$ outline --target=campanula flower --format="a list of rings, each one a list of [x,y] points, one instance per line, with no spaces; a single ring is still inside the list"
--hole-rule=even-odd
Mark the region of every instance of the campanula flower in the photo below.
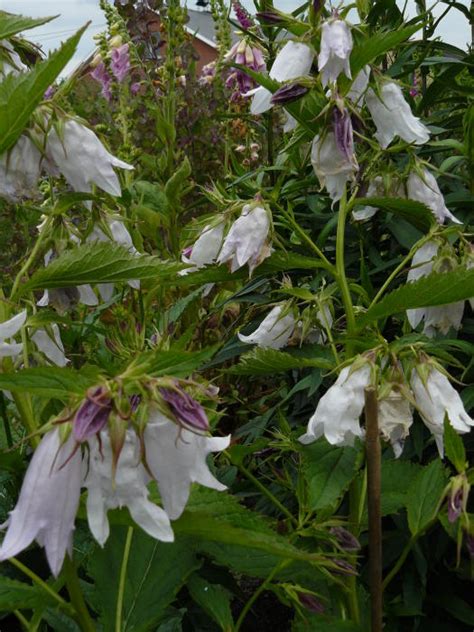
[[[7,357],[14,357],[20,354],[23,347],[22,343],[17,343],[9,341],[21,330],[27,319],[27,310],[22,310],[21,312],[8,320],[0,324],[0,358]]]
[[[329,132],[322,138],[319,134],[314,138],[312,146],[311,157],[312,165],[322,187],[326,188],[333,202],[340,200],[344,192],[346,186],[346,182],[351,179],[358,167],[354,154],[349,161],[344,153],[339,149],[334,132]]]
[[[321,74],[321,80],[323,86],[334,83],[337,79],[340,73],[344,72],[349,79],[351,78],[350,59],[353,43],[350,27],[345,21],[337,18],[331,18],[322,24],[321,41],[321,49],[318,58],[318,67]]]
[[[25,198],[34,198],[38,196],[37,184],[41,171],[41,154],[29,137],[25,135],[21,135],[13,147],[7,151],[0,155],[0,197],[4,198],[10,202],[15,203],[19,202]]]
[[[274,307],[264,319],[256,330],[251,335],[245,335],[238,333],[239,340],[247,344],[256,344],[258,347],[265,348],[279,349],[285,346],[293,333],[296,323],[293,313],[285,310],[285,304],[281,304]]]
[[[407,183],[407,192],[408,198],[421,202],[430,208],[434,216],[439,224],[443,224],[446,219],[458,224],[462,224],[449,210],[446,206],[444,198],[437,183],[436,179],[430,171],[424,168],[421,172],[413,171],[409,175]]]

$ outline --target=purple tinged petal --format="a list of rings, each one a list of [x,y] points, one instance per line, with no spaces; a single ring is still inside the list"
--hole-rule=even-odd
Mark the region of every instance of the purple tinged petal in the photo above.
[[[454,523],[458,519],[461,514],[463,506],[463,489],[461,488],[448,498],[448,519],[450,523]]]
[[[309,611],[315,614],[321,614],[326,610],[321,602],[321,601],[317,599],[315,595],[308,593],[298,592],[298,597],[300,604],[304,607]]]
[[[358,540],[354,535],[344,528],[339,526],[335,526],[330,529],[331,534],[334,535],[340,546],[344,549],[348,551],[358,551],[361,547],[361,546]]]
[[[82,442],[90,438],[102,430],[102,428],[106,425],[112,409],[112,405],[111,400],[107,393],[102,387],[97,387],[90,395],[89,393],[77,411],[73,423],[73,433],[76,441]]]
[[[187,393],[177,386],[175,389],[168,389],[164,388],[160,389],[160,393],[169,406],[178,422],[182,423],[188,427],[194,429],[201,431],[209,431],[209,425],[207,416],[202,406]]]
[[[297,83],[285,85],[280,88],[272,95],[271,102],[273,104],[284,104],[289,103],[301,98],[303,96],[308,92],[308,88]]]
[[[337,147],[344,157],[350,162],[353,160],[354,151],[353,138],[353,132],[351,118],[347,110],[346,109],[342,112],[336,107],[333,112],[333,128]]]
[[[111,53],[111,70],[118,82],[122,82],[130,71],[130,65],[129,48],[128,44],[123,44],[123,45],[113,49]]]

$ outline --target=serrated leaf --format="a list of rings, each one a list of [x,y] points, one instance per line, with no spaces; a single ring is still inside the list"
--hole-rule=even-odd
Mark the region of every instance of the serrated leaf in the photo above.
[[[216,347],[212,347],[193,352],[170,349],[146,352],[140,355],[133,364],[137,367],[141,367],[148,374],[155,377],[166,375],[172,375],[176,377],[184,377],[189,376],[192,372],[197,370],[209,361],[216,351]]]
[[[327,349],[321,347],[319,357],[316,353],[311,357],[306,357],[296,352],[291,353],[270,349],[264,349],[257,347],[251,351],[241,356],[239,364],[228,369],[227,372],[236,375],[265,375],[274,373],[285,372],[289,370],[308,367],[321,368],[329,370],[333,368],[333,364],[327,353]]]
[[[409,39],[412,35],[422,27],[422,22],[418,24],[398,29],[396,31],[372,33],[371,36],[365,39],[359,44],[355,46],[351,54],[350,60],[352,73],[354,78],[362,68],[367,64],[374,61],[381,55],[395,48],[404,41]]]
[[[22,32],[36,27],[46,23],[54,19],[59,16],[53,16],[37,18],[32,18],[20,15],[11,14],[4,11],[0,11],[0,39],[5,39]]]
[[[231,602],[232,594],[221,585],[210,583],[195,573],[189,579],[186,586],[193,600],[207,613],[209,617],[215,621],[223,632],[232,632],[234,624],[231,609]]]
[[[355,448],[331,446],[325,439],[321,439],[311,444],[302,448],[303,462],[303,474],[308,486],[308,508],[314,511],[326,508],[334,508],[352,480],[357,470],[358,452]]]
[[[124,282],[131,279],[156,279],[176,276],[178,271],[183,267],[180,263],[161,261],[157,256],[145,255],[135,256],[126,249],[116,244],[95,242],[83,245],[68,251],[51,262],[48,266],[37,271],[23,287],[21,291],[25,292],[37,289],[67,287],[91,283],[105,283]]]
[[[399,313],[409,309],[448,304],[471,298],[474,294],[474,269],[470,270],[460,266],[454,270],[441,274],[435,272],[416,281],[407,284],[388,294],[378,303],[371,308],[358,319],[358,326],[363,327],[375,320]]]
[[[355,205],[370,206],[393,214],[404,219],[420,230],[426,233],[435,222],[435,219],[431,210],[425,204],[413,200],[409,200],[394,198],[377,198],[356,198]]]
[[[0,373],[0,389],[15,392],[26,392],[45,397],[53,397],[62,399],[70,394],[82,394],[95,383],[99,375],[99,371],[92,367],[79,371],[67,368],[51,367],[37,367],[33,368],[29,368],[13,373]]]
[[[75,53],[77,45],[87,25],[85,25],[63,44],[44,61],[38,64],[30,71],[15,75],[11,72],[0,84],[0,154],[13,146],[26,126],[31,115],[42,99],[46,90],[55,80]]]
[[[456,470],[459,474],[465,471],[467,462],[466,458],[466,454],[462,438],[457,433],[449,421],[447,416],[444,421],[444,438],[445,454]]]
[[[0,611],[5,612],[10,612],[16,609],[33,609],[44,605],[52,601],[51,597],[43,590],[35,586],[30,585],[23,582],[11,579],[0,575]]]
[[[408,489],[406,502],[408,522],[410,530],[413,536],[421,534],[431,522],[435,519],[439,504],[446,484],[447,478],[446,473],[441,461],[438,459],[432,462],[419,473]]]

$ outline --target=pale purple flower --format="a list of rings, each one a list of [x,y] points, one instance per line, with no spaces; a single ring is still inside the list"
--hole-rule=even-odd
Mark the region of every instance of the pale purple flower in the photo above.
[[[56,89],[54,85],[50,85],[45,92],[43,96],[44,101],[45,100],[48,100],[52,98],[54,95],[56,91]]]
[[[112,79],[104,63],[105,62],[101,62],[90,72],[90,76],[95,80],[101,85],[101,93],[104,98],[109,102],[112,98],[112,93],[111,89]]]
[[[128,42],[118,47],[112,49],[111,54],[111,70],[118,82],[122,82],[130,71],[130,64],[129,47]]]
[[[71,435],[61,446],[61,431],[57,428],[46,433],[34,453],[23,482],[18,501],[7,522],[8,529],[0,550],[0,561],[16,556],[35,540],[45,549],[49,565],[54,576],[58,576],[62,566],[66,552],[72,555],[72,535],[74,528],[74,522],[79,503],[82,475],[81,454],[79,450],[74,453],[74,440]]]
[[[462,223],[452,214],[446,206],[444,198],[440,190],[435,177],[428,169],[422,169],[420,172],[413,170],[408,177],[407,186],[407,197],[420,202],[428,206],[431,210],[438,223],[443,224],[446,219],[458,224]]]
[[[134,96],[135,96],[139,93],[141,86],[142,85],[138,82],[133,82],[130,87],[131,94]]]
[[[353,47],[353,42],[350,28],[346,21],[335,18],[331,18],[322,24],[321,39],[321,48],[318,60],[318,65],[323,86],[334,83],[337,79],[340,73],[344,72],[349,79],[351,78],[350,62],[349,58]]]
[[[341,152],[348,162],[354,162],[354,154],[353,131],[351,119],[349,112],[345,108],[342,112],[337,106],[333,110],[333,128],[336,144],[340,152]]]
[[[265,70],[266,66],[261,49],[255,46],[248,44],[245,38],[234,44],[224,58],[228,62],[233,61],[240,65],[245,66],[254,71],[259,72]],[[252,78],[240,69],[236,69],[231,73],[226,81],[226,86],[230,88],[237,83],[237,91],[239,95],[245,94],[254,86],[254,82]]]
[[[280,349],[286,345],[294,330],[296,322],[293,314],[290,310],[283,314],[285,307],[284,303],[274,307],[264,319],[256,330],[251,335],[245,335],[238,333],[239,340],[247,344],[255,344],[259,347],[264,348]]]
[[[206,414],[201,404],[194,399],[186,392],[178,386],[172,388],[161,388],[160,393],[164,400],[165,400],[178,423],[188,427],[192,430],[204,432],[209,431],[209,422]]]
[[[354,154],[349,161],[339,148],[335,136],[334,132],[328,132],[322,139],[319,134],[314,138],[312,146],[311,159],[312,165],[322,187],[326,188],[333,202],[340,200],[344,192],[348,180],[350,180],[358,169],[358,164]]]
[[[102,387],[98,387],[86,394],[86,399],[82,402],[75,415],[73,422],[73,433],[76,441],[82,442],[92,437],[103,429],[109,418],[112,408],[112,402],[109,393]]]
[[[188,500],[192,482],[220,491],[227,488],[211,474],[207,463],[207,456],[213,452],[225,450],[230,442],[230,437],[208,437],[188,430],[179,426],[158,411],[153,411],[150,416],[144,432],[144,442],[146,449],[146,459],[150,472],[157,481],[164,508],[170,518],[175,521],[182,513]]]

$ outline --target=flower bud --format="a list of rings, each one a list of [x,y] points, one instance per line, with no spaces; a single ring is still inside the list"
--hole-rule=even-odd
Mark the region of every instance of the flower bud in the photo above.
[[[271,102],[274,105],[278,104],[279,105],[289,103],[301,98],[303,96],[308,92],[308,88],[296,83],[292,84],[285,85],[280,88],[272,95]]]
[[[90,438],[102,430],[102,428],[106,425],[112,410],[112,402],[108,392],[101,385],[87,394],[86,398],[79,407],[74,418],[73,425],[73,434],[77,442],[82,442]]]
[[[109,44],[110,48],[118,48],[122,45],[123,41],[122,36],[120,35],[115,35],[109,40]]]
[[[356,537],[346,529],[340,526],[335,526],[330,529],[331,534],[334,535],[338,543],[344,550],[349,551],[358,551],[361,547],[360,543]]]
[[[322,603],[317,599],[315,595],[308,593],[298,592],[298,597],[300,604],[304,607],[309,611],[315,614],[319,614],[324,613],[325,609]]]
[[[178,423],[182,423],[189,428],[203,432],[209,431],[209,423],[205,412],[202,406],[187,393],[177,386],[172,389],[164,388],[160,389],[160,394],[169,406]]]
[[[262,12],[257,12],[256,16],[259,21],[264,24],[275,25],[282,25],[287,22],[287,18],[283,15],[275,11],[264,11]]]

